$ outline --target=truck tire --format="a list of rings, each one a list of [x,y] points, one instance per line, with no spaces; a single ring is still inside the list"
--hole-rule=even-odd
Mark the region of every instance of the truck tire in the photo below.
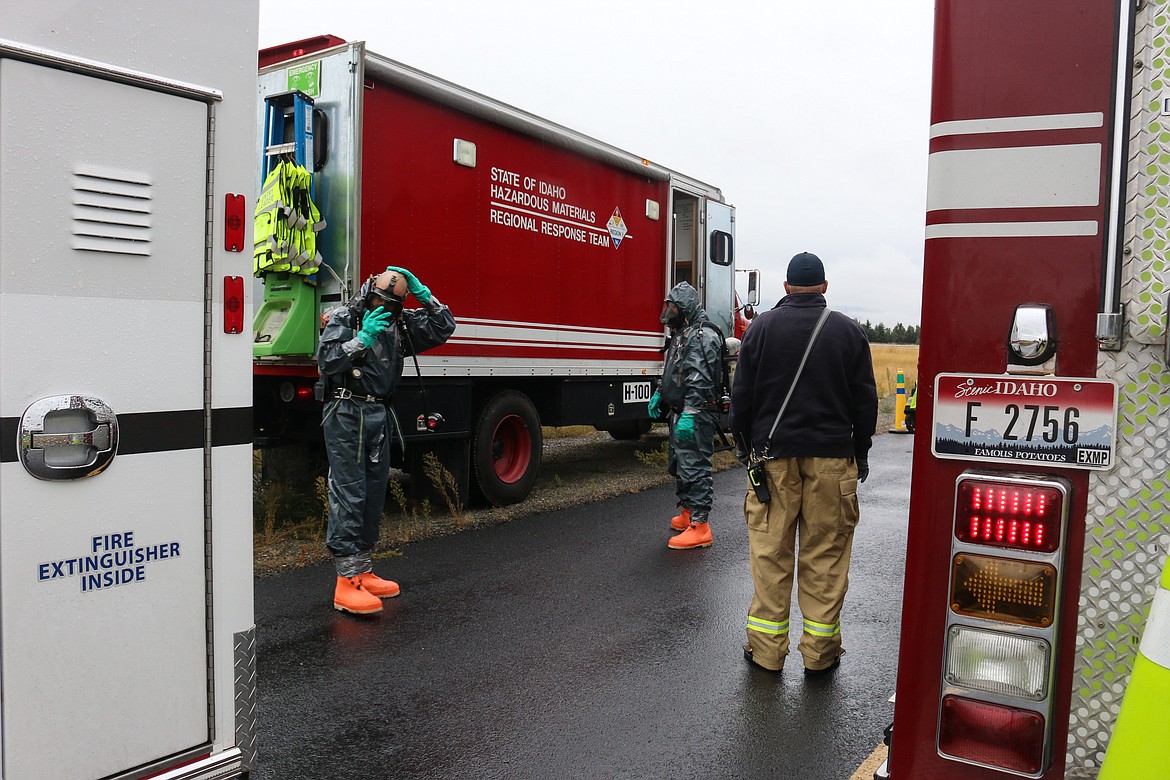
[[[604,429],[616,440],[635,440],[651,430],[652,424],[650,420],[631,420],[611,424]]]
[[[474,471],[476,494],[492,506],[503,506],[521,501],[529,494],[535,481],[542,455],[542,436],[539,417],[533,404],[525,395],[516,391],[504,391],[491,398],[479,415],[472,444],[472,467]]]

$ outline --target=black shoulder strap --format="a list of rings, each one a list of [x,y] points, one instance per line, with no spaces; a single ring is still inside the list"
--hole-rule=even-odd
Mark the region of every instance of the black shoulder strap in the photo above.
[[[810,353],[825,323],[832,312],[827,306],[819,318],[811,334],[803,355],[794,377],[775,419],[766,442],[762,457],[766,458],[769,451],[771,442],[783,414],[790,400],[796,385],[800,378]]]

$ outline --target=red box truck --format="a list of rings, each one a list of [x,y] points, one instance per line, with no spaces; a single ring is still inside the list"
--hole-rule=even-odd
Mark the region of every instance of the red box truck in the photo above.
[[[661,371],[664,331],[657,318],[669,287],[685,279],[697,288],[713,321],[730,337],[734,322],[734,211],[718,189],[539,117],[368,51],[363,43],[322,36],[261,51],[259,74],[263,161],[298,153],[313,176],[313,197],[327,226],[316,237],[322,264],[314,273],[264,273],[264,291],[255,319],[255,434],[260,445],[319,436],[320,407],[312,400],[318,332],[323,314],[347,301],[364,279],[393,263],[413,271],[453,313],[459,325],[448,343],[418,357],[418,373],[410,363],[392,405],[405,440],[404,468],[420,475],[422,456],[433,452],[454,476],[464,501],[471,495],[497,505],[521,501],[531,489],[541,457],[541,426],[590,425],[624,439],[649,431],[646,403]]]

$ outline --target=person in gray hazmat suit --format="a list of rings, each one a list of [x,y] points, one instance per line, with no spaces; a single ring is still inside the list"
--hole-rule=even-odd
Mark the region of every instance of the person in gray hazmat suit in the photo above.
[[[318,358],[324,401],[322,424],[329,466],[328,488],[329,510],[326,545],[333,555],[337,576],[334,598],[334,608],[360,615],[381,611],[381,599],[399,595],[400,585],[373,574],[371,550],[378,541],[389,475],[391,444],[395,433],[389,406],[403,372],[404,358],[445,343],[456,327],[450,310],[439,302],[411,272],[390,265],[385,272],[366,281],[356,296],[330,316],[321,335]],[[409,292],[424,308],[407,310],[402,307]]]
[[[671,529],[682,532],[668,541],[668,548],[683,550],[710,546],[712,542],[709,515],[713,502],[712,454],[719,413],[719,392],[722,367],[722,336],[710,321],[700,302],[698,293],[688,282],[680,282],[667,293],[660,320],[672,330],[667,344],[662,378],[656,391],[649,401],[649,413],[652,419],[667,419],[669,427],[668,473],[676,479],[676,493],[681,510],[671,521]]]

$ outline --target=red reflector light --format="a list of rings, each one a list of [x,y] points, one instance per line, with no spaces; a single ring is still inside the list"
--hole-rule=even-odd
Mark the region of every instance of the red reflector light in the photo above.
[[[1037,774],[1041,772],[1044,752],[1045,726],[1044,718],[1036,712],[947,695],[942,702],[938,745],[940,752],[951,757],[1027,774]]]
[[[226,251],[241,252],[244,247],[246,221],[245,208],[245,200],[243,195],[226,194],[225,201],[224,236],[224,247]]]
[[[299,386],[296,390],[296,396],[299,400],[304,401],[311,400],[313,396],[313,388],[309,386]]]
[[[963,478],[958,485],[954,530],[955,536],[962,542],[1002,548],[1027,550],[1048,553],[1054,552],[1060,543],[1064,493],[1055,487],[1044,485],[1031,485],[985,478]]]
[[[224,328],[224,333],[239,333],[243,332],[244,308],[244,295],[243,278],[236,276],[225,276],[224,281],[224,300],[223,304]]]

